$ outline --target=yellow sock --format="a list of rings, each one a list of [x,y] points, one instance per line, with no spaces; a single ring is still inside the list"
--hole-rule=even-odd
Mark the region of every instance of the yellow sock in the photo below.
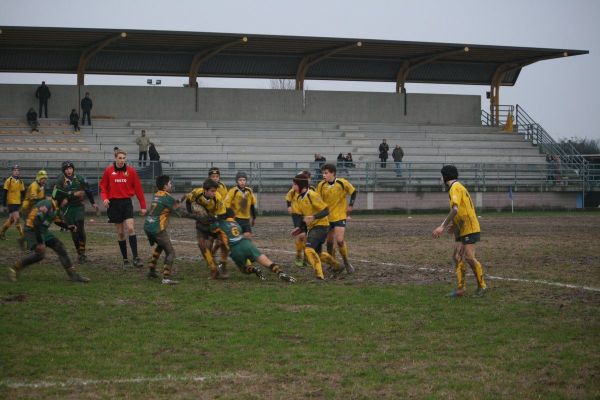
[[[17,223],[16,226],[17,231],[19,232],[19,236],[22,237],[24,237],[24,232],[23,228],[20,223]]]
[[[480,262],[476,261],[475,265],[472,269],[474,273],[479,287],[484,288],[485,290],[486,286],[483,276],[483,271],[482,266]]]
[[[9,218],[3,225],[1,231],[0,229],[0,234],[4,234],[12,224],[12,220]]]
[[[213,271],[217,268],[213,258],[212,253],[210,249],[204,249],[203,251],[202,249],[202,254],[210,270]]]
[[[321,252],[320,256],[320,260],[330,265],[334,270],[338,270],[340,267],[339,263],[328,253],[326,252]]]
[[[295,243],[296,254],[296,258],[300,258],[304,250],[305,246],[303,240],[296,240]]]
[[[339,252],[343,259],[345,263],[348,263],[348,250],[346,242],[342,242],[341,246],[338,242],[338,246]]]
[[[465,270],[466,272],[465,264],[463,260],[462,260],[457,263],[456,267],[457,287],[460,291],[465,289]]]
[[[305,248],[305,253],[306,257],[309,261],[315,271],[316,276],[321,279],[324,279],[324,275],[322,269],[321,261],[315,250],[309,247]]]

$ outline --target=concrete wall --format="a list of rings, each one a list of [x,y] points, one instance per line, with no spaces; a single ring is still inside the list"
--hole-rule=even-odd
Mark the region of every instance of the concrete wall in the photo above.
[[[197,89],[172,87],[78,86],[50,85],[49,118],[66,118],[72,108],[78,108],[79,101],[88,90],[94,102],[92,115],[123,119],[176,120],[180,119],[205,121],[216,120],[338,122],[445,124],[480,125],[481,96],[463,95],[407,94],[407,116],[404,115],[404,96],[394,93],[308,91],[304,93],[291,90],[236,89],[202,88]],[[10,85],[0,85],[0,118],[23,118],[29,107],[39,108],[34,95],[37,85]]]

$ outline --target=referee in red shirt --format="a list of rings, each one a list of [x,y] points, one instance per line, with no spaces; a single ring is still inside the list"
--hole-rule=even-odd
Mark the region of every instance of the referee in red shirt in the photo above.
[[[104,205],[107,209],[107,214],[109,219],[108,223],[114,223],[116,227],[119,247],[123,258],[123,267],[129,266],[125,236],[126,229],[133,257],[133,266],[142,268],[143,264],[138,256],[137,243],[133,215],[133,206],[131,198],[135,195],[139,202],[142,216],[146,215],[146,204],[143,191],[140,180],[135,168],[126,164],[127,155],[126,151],[118,149],[115,153],[115,162],[107,167],[100,182],[101,197]]]

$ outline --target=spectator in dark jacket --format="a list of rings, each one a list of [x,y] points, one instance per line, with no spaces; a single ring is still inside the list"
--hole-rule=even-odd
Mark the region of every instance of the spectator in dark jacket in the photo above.
[[[35,132],[33,131],[39,132],[38,128],[39,124],[38,120],[38,116],[32,106],[27,113],[26,118],[28,123],[31,128],[31,132]]]
[[[82,125],[85,125],[86,116],[87,114],[88,120],[88,125],[91,125],[91,110],[93,106],[93,103],[89,92],[85,92],[85,96],[81,101],[81,108],[83,112],[82,115]]]
[[[50,90],[46,85],[44,80],[41,85],[37,89],[35,93],[36,98],[38,98],[39,102],[39,117],[42,118],[42,110],[44,107],[45,114],[45,118],[48,118],[48,106],[47,104],[48,100],[51,96]]]
[[[395,168],[397,177],[401,177],[402,176],[402,172],[401,168],[402,164],[402,160],[404,155],[403,149],[398,145],[396,145],[392,153],[392,156],[394,160],[395,164]]]
[[[72,109],[72,111],[69,117],[70,123],[72,126],[73,124],[74,130],[75,132],[80,131],[79,122],[79,116],[76,111],[76,109]]]
[[[160,156],[153,142],[150,142],[149,145],[148,151],[150,162],[153,172],[153,177],[159,176],[162,175],[162,166],[160,160]]]
[[[389,145],[386,143],[386,139],[383,139],[382,143],[379,146],[379,157],[381,161],[381,166],[382,168],[386,168],[386,163],[388,156],[389,149]]]

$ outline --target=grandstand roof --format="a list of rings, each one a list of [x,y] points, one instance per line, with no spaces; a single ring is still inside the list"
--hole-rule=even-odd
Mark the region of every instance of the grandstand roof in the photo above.
[[[245,34],[134,30],[33,27],[8,27],[0,27],[0,72],[17,72],[104,74],[163,76],[190,76],[190,82],[197,77],[232,77],[278,79],[303,79],[403,82],[465,84],[489,85],[497,72],[503,72],[500,85],[514,85],[523,67],[537,61],[590,53],[584,50],[512,47],[469,44],[435,43],[343,38],[303,37]]]

